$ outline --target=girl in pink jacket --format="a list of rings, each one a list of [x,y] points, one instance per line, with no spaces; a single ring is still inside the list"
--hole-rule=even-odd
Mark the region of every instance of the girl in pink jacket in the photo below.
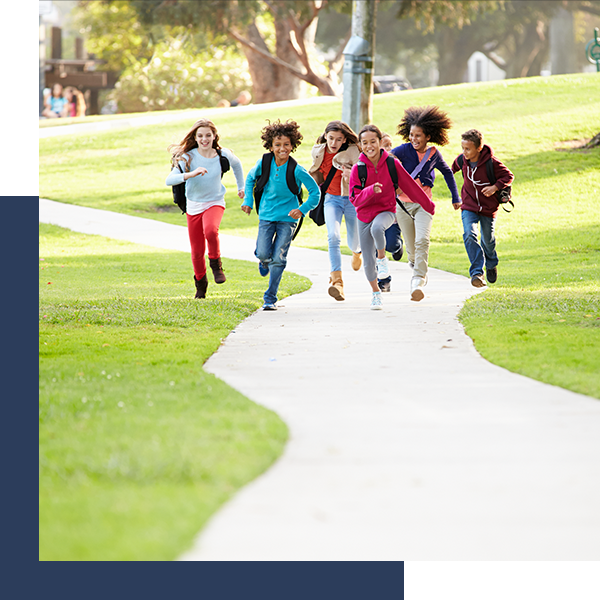
[[[359,144],[362,150],[358,163],[353,166],[350,175],[350,201],[356,207],[360,243],[362,251],[364,271],[373,292],[371,310],[382,310],[381,293],[377,284],[377,278],[382,279],[389,276],[389,267],[385,252],[385,230],[394,223],[396,208],[396,195],[403,192],[414,202],[422,206],[424,210],[433,215],[435,208],[434,204],[396,158],[391,158],[393,165],[388,166],[388,159],[391,155],[381,148],[382,132],[374,125],[364,125],[359,134]],[[394,185],[389,168],[396,168],[399,190],[394,189]],[[362,182],[359,175],[359,167],[362,163],[366,169],[366,181]]]

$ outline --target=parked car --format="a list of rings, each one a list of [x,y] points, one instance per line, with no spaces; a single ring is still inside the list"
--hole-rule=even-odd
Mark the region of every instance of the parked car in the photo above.
[[[374,93],[383,93],[400,91],[413,89],[409,81],[405,78],[401,76],[389,75],[384,75],[382,76],[374,76],[373,79]]]

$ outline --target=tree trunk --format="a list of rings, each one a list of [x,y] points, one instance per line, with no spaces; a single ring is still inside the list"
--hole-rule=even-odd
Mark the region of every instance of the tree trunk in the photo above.
[[[247,59],[253,84],[253,102],[257,104],[299,98],[301,91],[300,80],[284,67],[273,63],[242,43],[241,47]],[[284,60],[289,59],[293,64],[297,64],[297,57],[289,56],[290,50],[283,39],[286,30],[276,23],[277,45],[278,55]],[[270,54],[269,50],[255,24],[251,23],[246,30],[246,38],[260,49]],[[288,43],[291,45],[288,27]]]
[[[527,24],[522,32],[513,34],[515,46],[514,54],[507,60],[506,73],[506,78],[517,78],[540,74],[541,67],[548,49],[548,41],[546,36],[544,23],[540,21],[535,21]]]
[[[468,69],[468,60],[475,51],[479,50],[482,44],[478,38],[473,35],[472,27],[467,26],[460,29],[440,28],[435,34],[435,41],[439,56],[438,61],[439,76],[438,85],[445,85],[465,82]]]

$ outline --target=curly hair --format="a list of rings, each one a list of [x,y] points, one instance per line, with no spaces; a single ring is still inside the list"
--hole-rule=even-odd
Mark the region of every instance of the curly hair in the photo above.
[[[213,122],[205,118],[197,121],[188,132],[180,143],[169,145],[168,150],[172,156],[171,161],[174,167],[181,159],[185,160],[186,167],[186,171],[189,171],[191,158],[189,151],[199,146],[196,140],[196,133],[199,128],[204,127],[210,128],[215,137],[212,146],[215,150],[220,150],[219,137],[217,129]]]
[[[303,137],[299,130],[299,125],[294,120],[289,120],[284,123],[282,123],[279,119],[272,123],[267,119],[268,124],[263,128],[261,138],[263,141],[263,147],[268,150],[272,150],[273,142],[276,137],[284,136],[289,138],[292,146],[292,153],[301,143]]]
[[[447,113],[441,110],[438,106],[433,105],[424,107],[411,107],[405,110],[404,116],[398,125],[397,132],[405,141],[409,141],[410,131],[413,126],[417,126],[421,128],[426,136],[429,136],[431,143],[442,146],[449,143],[447,132],[452,126],[452,122]]]
[[[475,129],[471,129],[462,134],[461,138],[465,141],[470,141],[474,143],[476,148],[480,148],[483,143],[483,134],[479,131]]]
[[[321,144],[326,142],[326,134],[332,131],[341,132],[347,140],[340,150],[345,149],[350,145],[358,143],[358,138],[356,134],[349,125],[342,121],[337,120],[335,121],[331,121],[326,127],[324,133],[319,136],[316,143]]]

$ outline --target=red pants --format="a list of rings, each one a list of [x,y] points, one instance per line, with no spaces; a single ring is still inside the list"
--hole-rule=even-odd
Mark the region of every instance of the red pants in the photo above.
[[[196,279],[201,279],[206,273],[206,266],[205,257],[206,245],[208,245],[208,255],[210,259],[215,259],[220,257],[220,244],[218,235],[220,223],[224,212],[224,208],[220,206],[213,206],[202,213],[195,215],[187,215],[188,230],[191,248],[191,255],[194,272]]]

